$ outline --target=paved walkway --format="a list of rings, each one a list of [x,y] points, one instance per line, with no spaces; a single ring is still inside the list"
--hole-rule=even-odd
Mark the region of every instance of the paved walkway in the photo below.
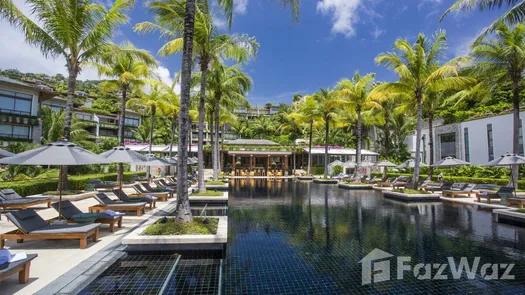
[[[6,249],[13,253],[23,252],[28,253],[35,253],[39,256],[32,262],[31,266],[30,281],[24,285],[18,284],[18,276],[15,275],[0,282],[0,294],[33,294],[58,278],[68,273],[71,269],[98,252],[108,245],[126,235],[133,227],[146,220],[157,210],[147,210],[145,214],[139,217],[125,215],[122,228],[115,227],[115,233],[109,233],[107,225],[102,225],[100,231],[100,236],[99,241],[95,243],[88,239],[87,249],[79,250],[79,240],[29,240],[19,244],[12,240],[6,241]],[[49,219],[58,217],[57,211],[52,208],[44,208],[35,206],[39,214],[45,219]],[[98,203],[95,199],[91,198],[73,202],[78,208],[84,212],[88,212],[88,207]],[[10,231],[16,228],[11,222],[8,222],[6,217],[2,216],[0,223],[0,232],[5,232]],[[157,209],[161,210],[175,199],[170,199],[170,202],[157,202]],[[132,193],[131,189],[127,192]]]

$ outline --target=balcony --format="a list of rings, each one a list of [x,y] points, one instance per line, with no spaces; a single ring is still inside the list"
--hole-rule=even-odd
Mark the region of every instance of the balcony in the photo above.
[[[3,112],[0,112],[0,122],[4,123],[8,123],[34,126],[39,125],[39,122],[38,117],[24,114],[19,114]],[[2,109],[2,111],[6,111],[4,110]]]

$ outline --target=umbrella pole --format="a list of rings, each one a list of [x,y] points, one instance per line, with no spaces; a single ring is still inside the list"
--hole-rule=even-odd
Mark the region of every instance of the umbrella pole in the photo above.
[[[57,219],[61,220],[62,218],[61,210],[62,194],[62,180],[63,166],[60,166],[59,171],[59,211],[59,218]]]

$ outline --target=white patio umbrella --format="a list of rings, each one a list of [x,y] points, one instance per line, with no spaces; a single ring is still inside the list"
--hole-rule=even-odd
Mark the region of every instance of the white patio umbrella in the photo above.
[[[111,164],[112,162],[105,158],[79,147],[75,144],[64,140],[62,140],[48,144],[38,148],[20,153],[13,156],[0,159],[0,164],[27,165],[52,165],[60,167],[59,178],[59,220],[61,217],[62,185],[62,172],[64,166],[70,166],[96,164]]]
[[[344,163],[343,162],[343,167],[351,168],[355,168],[357,164],[357,163],[352,161],[348,161]]]
[[[151,167],[154,166],[159,166],[163,167],[167,166],[171,166],[172,164],[164,159],[159,158],[152,154],[145,155],[146,161],[142,161],[134,162],[130,163],[136,165],[148,166],[148,169],[149,175],[151,178]],[[149,182],[149,178],[148,177],[148,180]]]
[[[414,159],[410,159],[397,166],[397,168],[414,168],[415,166],[415,161]],[[420,162],[420,167],[424,166],[428,166],[428,165],[422,162]]]
[[[470,165],[470,163],[453,157],[447,157],[431,165],[431,167],[450,167],[457,166]]]
[[[506,153],[505,155],[499,156],[501,157],[495,159],[484,165],[485,166],[517,166],[525,164],[525,157],[520,156],[515,154]],[[516,196],[517,184],[515,183],[511,172],[511,178],[513,185],[515,198]]]
[[[116,147],[98,155],[105,158],[115,163],[128,163],[126,164],[144,162],[148,159],[143,155],[137,152],[125,147]],[[120,179],[120,189],[122,189],[122,179]]]
[[[7,151],[3,149],[0,149],[0,158],[9,157],[14,156],[16,154]]]
[[[383,179],[385,179],[387,174],[387,167],[397,167],[397,165],[387,160],[384,160],[375,164],[376,167],[384,167],[383,174]]]

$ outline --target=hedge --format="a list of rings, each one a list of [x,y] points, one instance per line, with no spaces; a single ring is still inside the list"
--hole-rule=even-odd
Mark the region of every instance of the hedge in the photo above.
[[[322,164],[315,164],[314,166],[313,164],[312,170],[312,174],[315,175],[320,175],[324,174],[324,165]]]
[[[34,179],[32,180],[2,182],[0,182],[0,189],[8,189],[10,188],[16,191],[22,197],[39,194],[48,191],[53,191],[57,189],[58,185],[58,179]],[[115,181],[117,174],[115,173],[110,173],[106,174],[99,174],[79,175],[75,176],[71,175],[68,177],[69,189],[74,190],[85,190],[88,181],[92,179],[100,179],[104,181]],[[146,172],[124,172],[124,181],[129,182],[132,176],[142,176],[146,175]]]
[[[505,186],[509,184],[509,179],[503,178],[476,178],[472,177],[452,176],[446,176],[445,174],[444,180],[447,182],[468,183],[481,184],[493,184],[501,186]],[[387,173],[387,177],[412,176],[412,174],[400,173]],[[525,180],[518,180],[518,189],[525,189]],[[378,177],[382,177],[383,173],[372,173],[372,175]],[[431,181],[438,181],[438,176],[434,175]],[[429,175],[420,175],[420,179],[426,179]]]

